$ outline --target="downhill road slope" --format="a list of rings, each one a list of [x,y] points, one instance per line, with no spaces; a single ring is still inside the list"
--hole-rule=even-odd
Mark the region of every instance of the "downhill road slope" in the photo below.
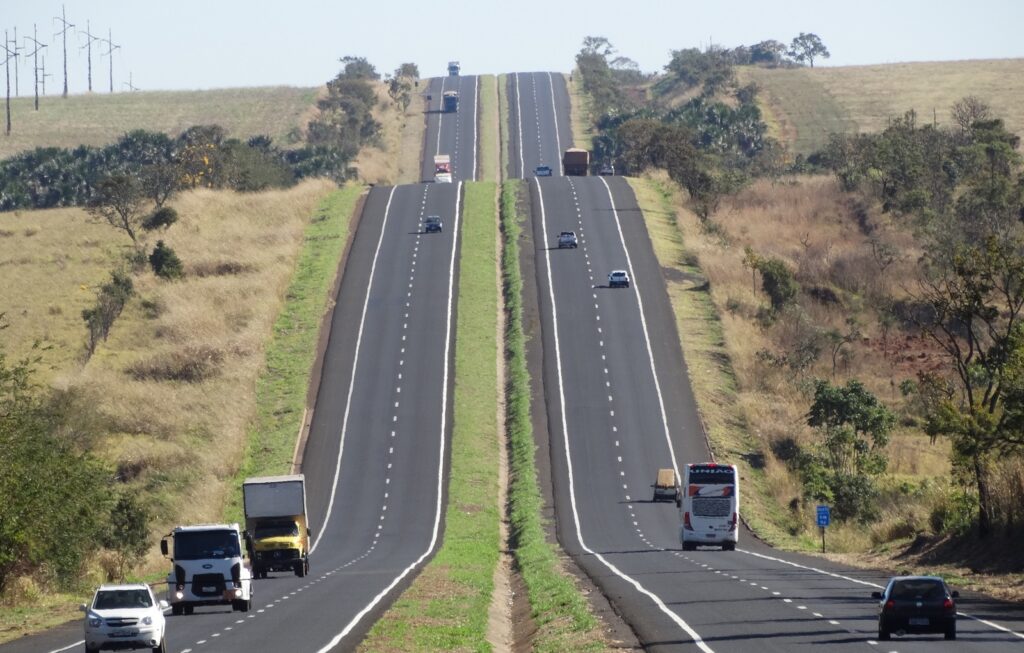
[[[536,306],[541,322],[530,344],[543,350],[542,380],[544,403],[533,408],[546,414],[557,533],[561,543],[613,603],[650,650],[751,651],[792,651],[825,645],[850,650],[912,651],[939,648],[952,651],[1018,650],[1024,641],[1024,610],[980,597],[963,597],[959,641],[945,642],[932,636],[876,643],[876,603],[868,597],[887,580],[881,573],[847,569],[816,558],[774,551],[742,531],[738,551],[680,551],[680,514],[673,504],[650,502],[656,469],[704,461],[710,457],[693,398],[667,293],[636,200],[624,179],[555,177],[531,180],[532,246],[523,247],[524,268],[536,270]],[[536,125],[512,115],[509,128],[513,143],[523,143],[523,161],[536,161],[548,154],[530,148],[555,124]],[[607,274],[613,269],[628,269],[633,282],[630,289],[607,289]],[[579,234],[579,249],[557,249],[557,233],[569,229]],[[543,74],[517,75],[520,91],[526,83],[544,84]]]

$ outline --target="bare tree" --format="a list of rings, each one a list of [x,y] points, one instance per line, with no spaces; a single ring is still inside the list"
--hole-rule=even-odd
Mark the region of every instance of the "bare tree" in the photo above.
[[[951,117],[960,127],[962,134],[967,134],[974,123],[990,119],[992,114],[990,106],[979,98],[972,95],[964,97],[952,105],[951,110]]]

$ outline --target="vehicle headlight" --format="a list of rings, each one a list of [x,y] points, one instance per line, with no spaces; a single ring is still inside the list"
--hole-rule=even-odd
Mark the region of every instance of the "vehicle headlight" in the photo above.
[[[152,617],[150,616],[146,616],[141,619],[142,624],[147,625],[152,625],[153,621]]]
[[[102,626],[103,622],[102,618],[94,615],[88,616],[88,622],[90,627],[97,628]]]
[[[177,591],[175,595],[178,600],[182,600],[184,597],[184,595],[182,591]]]

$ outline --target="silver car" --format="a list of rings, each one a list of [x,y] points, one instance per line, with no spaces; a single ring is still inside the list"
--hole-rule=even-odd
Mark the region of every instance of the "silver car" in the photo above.
[[[167,601],[157,601],[147,584],[127,584],[123,585],[104,585],[97,590],[91,602],[80,606],[80,610],[85,613],[84,632],[85,646],[88,651],[98,651],[104,649],[150,649],[154,653],[166,653],[164,610],[168,608]]]

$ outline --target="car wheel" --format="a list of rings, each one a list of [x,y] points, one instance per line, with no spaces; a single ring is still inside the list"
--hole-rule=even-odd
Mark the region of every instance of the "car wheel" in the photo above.
[[[691,551],[695,550],[696,546],[693,542],[685,542],[685,540],[682,544],[682,550],[685,551]]]
[[[162,639],[160,645],[152,648],[152,653],[167,653],[166,642],[164,639]]]
[[[723,543],[722,548],[723,551],[734,551],[736,546],[737,545],[733,542],[725,542],[727,543]]]
[[[957,635],[956,634],[956,627],[954,626],[951,628],[947,628],[944,634],[944,638],[947,640],[956,640]]]
[[[194,606],[188,605],[182,606],[183,614],[188,615],[192,615],[194,612]]]
[[[294,571],[295,575],[300,578],[305,576],[305,567],[304,563],[300,560],[295,564]]]
[[[878,634],[878,639],[881,641],[889,641],[891,638],[890,631],[880,628]]]

